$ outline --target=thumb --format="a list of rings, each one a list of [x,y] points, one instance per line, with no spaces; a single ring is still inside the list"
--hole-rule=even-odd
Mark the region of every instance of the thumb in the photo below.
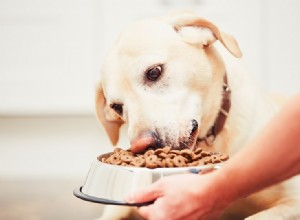
[[[126,202],[131,203],[142,203],[156,200],[158,198],[161,196],[161,191],[159,187],[157,187],[157,184],[153,184],[145,188],[131,193],[127,195],[124,199]]]

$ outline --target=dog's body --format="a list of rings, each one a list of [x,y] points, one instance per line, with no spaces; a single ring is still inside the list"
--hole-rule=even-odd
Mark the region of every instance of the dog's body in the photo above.
[[[279,105],[268,95],[264,93],[248,75],[236,57],[240,57],[241,53],[238,46],[232,37],[222,32],[213,24],[191,13],[175,13],[162,18],[137,22],[123,32],[109,54],[104,64],[101,83],[97,93],[97,114],[113,143],[117,144],[120,126],[124,123],[128,123],[128,133],[132,150],[136,152],[142,152],[148,147],[158,147],[169,144],[175,148],[193,148],[198,139],[205,139],[218,119],[222,107],[223,95],[223,85],[225,76],[231,92],[230,105],[225,123],[215,137],[213,144],[204,146],[211,150],[227,153],[231,156],[244,146],[279,109]],[[241,219],[250,215],[249,219],[300,219],[300,201],[296,177],[290,180],[269,188],[251,196],[229,208],[222,219]],[[113,211],[105,211],[104,219],[112,219],[125,218]],[[219,40],[220,45],[216,45],[215,40]],[[250,157],[244,159],[255,159]],[[130,213],[126,211],[121,213]]]

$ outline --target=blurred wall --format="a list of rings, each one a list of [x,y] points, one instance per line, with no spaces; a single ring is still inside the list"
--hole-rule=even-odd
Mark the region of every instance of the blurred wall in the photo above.
[[[85,176],[92,161],[99,153],[111,150],[110,144],[102,128],[98,123],[94,115],[94,88],[99,76],[102,60],[118,33],[131,21],[146,17],[163,14],[171,10],[182,8],[193,10],[215,22],[226,32],[230,33],[236,37],[244,53],[244,61],[251,73],[266,90],[289,94],[300,92],[300,64],[299,60],[300,40],[300,1],[294,0],[146,0],[0,0],[0,178],[31,178],[49,176],[69,178],[69,176],[81,177]],[[121,141],[121,146],[129,146],[125,136]]]

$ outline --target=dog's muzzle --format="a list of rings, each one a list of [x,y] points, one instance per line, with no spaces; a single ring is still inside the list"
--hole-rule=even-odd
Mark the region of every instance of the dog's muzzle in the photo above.
[[[145,151],[150,148],[156,149],[162,147],[167,146],[167,145],[177,149],[179,148],[181,149],[188,148],[195,143],[196,138],[198,129],[198,124],[197,120],[194,119],[190,121],[191,125],[189,129],[190,136],[188,137],[180,138],[179,136],[179,140],[174,140],[170,141],[171,138],[167,137],[163,140],[162,141],[161,137],[157,131],[154,132],[150,131],[145,131],[141,132],[137,138],[132,141],[131,142],[131,148],[132,152],[137,153],[141,153]]]

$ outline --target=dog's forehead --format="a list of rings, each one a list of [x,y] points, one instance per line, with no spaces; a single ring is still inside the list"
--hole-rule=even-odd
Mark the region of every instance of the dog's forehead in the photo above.
[[[157,19],[150,19],[136,22],[127,27],[121,34],[109,52],[103,64],[102,73],[102,81],[107,85],[102,85],[106,87],[113,84],[122,86],[127,85],[126,81],[130,73],[141,72],[150,65],[161,62],[163,62],[167,55],[169,49],[168,45],[181,42],[180,38],[171,25]],[[111,88],[108,90],[118,90],[124,88]]]
[[[121,34],[118,39],[116,43],[118,47],[121,52],[126,54],[135,56],[141,53],[147,53],[150,49],[152,52],[156,48],[166,47],[166,44],[174,42],[179,40],[179,36],[176,33],[172,26],[158,19],[150,19],[148,20],[144,20],[136,22],[127,27]]]

